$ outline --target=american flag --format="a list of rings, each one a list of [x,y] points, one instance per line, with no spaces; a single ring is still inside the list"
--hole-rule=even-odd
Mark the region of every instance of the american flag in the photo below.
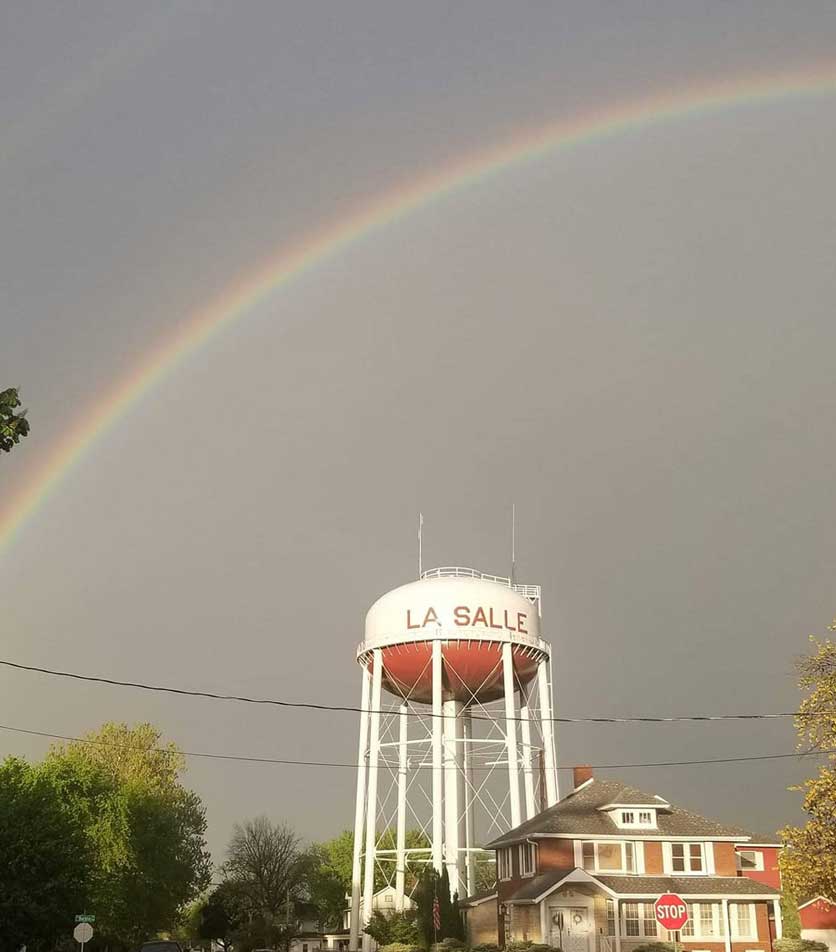
[[[436,932],[440,930],[441,925],[440,916],[440,904],[437,896],[435,896],[433,903],[433,925]]]

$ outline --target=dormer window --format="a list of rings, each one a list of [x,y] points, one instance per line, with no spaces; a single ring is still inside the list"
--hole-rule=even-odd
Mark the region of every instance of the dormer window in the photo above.
[[[641,809],[616,809],[611,814],[616,821],[617,825],[622,828],[656,828],[656,819],[655,810]]]

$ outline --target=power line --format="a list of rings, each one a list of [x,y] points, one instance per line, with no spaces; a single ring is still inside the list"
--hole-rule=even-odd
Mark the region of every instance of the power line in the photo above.
[[[584,764],[598,770],[637,768],[669,767],[740,763],[827,755],[834,752],[825,750],[809,750],[790,753],[783,753],[678,761],[661,761],[637,763]],[[357,769],[358,763],[295,760],[197,751],[172,751],[161,748],[153,748],[157,753],[180,754],[187,757],[263,764],[330,768]],[[119,749],[147,752],[147,748],[121,744],[113,744],[92,739],[10,726],[0,724],[0,730],[15,733],[38,737]],[[378,769],[395,769],[393,764],[381,764]],[[575,765],[560,765],[557,769],[572,770]],[[431,764],[412,769],[434,769]]]
[[[349,705],[337,705],[306,701],[294,701],[272,698],[261,698],[182,688],[89,675],[36,666],[0,659],[0,665],[17,670],[80,681],[188,697],[288,708],[350,713],[364,713],[388,715],[393,712],[384,710],[376,711]],[[567,724],[589,723],[594,724],[667,723],[760,720],[767,720],[803,717],[836,716],[836,712],[821,712],[809,713],[794,711],[782,712],[657,716],[554,716],[548,719],[554,723]],[[421,717],[445,717],[428,711],[422,712]],[[521,722],[520,716],[511,719]]]

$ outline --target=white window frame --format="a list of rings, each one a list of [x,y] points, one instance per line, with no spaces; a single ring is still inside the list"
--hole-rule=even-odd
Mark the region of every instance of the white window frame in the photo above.
[[[518,849],[518,859],[520,878],[529,878],[535,876],[537,864],[536,853],[536,846],[532,843],[527,842],[519,844]]]
[[[624,829],[656,829],[656,823],[655,810],[631,808],[620,808],[611,812],[617,826]]]
[[[513,874],[512,851],[512,847],[505,847],[497,851],[497,873],[500,881],[507,881],[511,879]]]
[[[666,872],[673,875],[708,875],[708,851],[706,843],[697,841],[677,841],[666,843],[664,848]],[[674,847],[683,849],[683,857],[686,868],[682,870],[674,869]],[[699,847],[701,859],[701,869],[691,869],[691,847]]]
[[[689,920],[686,926],[680,933],[683,942],[697,942],[707,940],[719,942],[724,940],[726,926],[722,901],[709,901],[707,902],[686,902],[689,913]],[[711,907],[712,932],[703,932],[702,911],[705,906]]]
[[[762,851],[751,849],[740,849],[736,851],[737,857],[737,868],[740,872],[755,871],[764,871],[764,855]],[[755,864],[753,867],[749,867],[743,868],[740,861],[743,854],[751,854]]]
[[[633,939],[640,938],[658,938],[659,934],[653,903],[633,900],[626,900],[621,903],[621,933],[622,937]],[[632,933],[628,931],[627,921],[636,922],[637,933]],[[627,917],[628,907],[635,907],[636,916]],[[652,931],[648,931],[648,925],[652,921]]]
[[[738,941],[757,940],[757,912],[755,903],[751,902],[734,902],[729,904],[729,917],[731,925],[731,935],[732,939]],[[740,907],[748,907],[749,913],[749,925],[752,932],[744,934],[739,931],[739,927],[738,912]]]
[[[630,840],[579,840],[576,855],[576,865],[591,872],[616,874],[636,873],[639,867],[638,852],[638,844]],[[610,847],[615,846],[620,847],[621,855],[621,866],[615,869],[601,867],[599,860],[599,845]],[[591,870],[587,869],[583,860],[584,846],[591,844],[593,848],[594,864]],[[632,868],[628,868],[626,864],[628,842],[632,851]]]

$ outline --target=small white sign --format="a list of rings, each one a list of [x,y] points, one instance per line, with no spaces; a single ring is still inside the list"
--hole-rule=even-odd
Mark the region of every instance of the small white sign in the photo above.
[[[88,922],[83,922],[76,925],[73,934],[75,940],[83,946],[85,943],[89,942],[93,935],[93,928]]]

